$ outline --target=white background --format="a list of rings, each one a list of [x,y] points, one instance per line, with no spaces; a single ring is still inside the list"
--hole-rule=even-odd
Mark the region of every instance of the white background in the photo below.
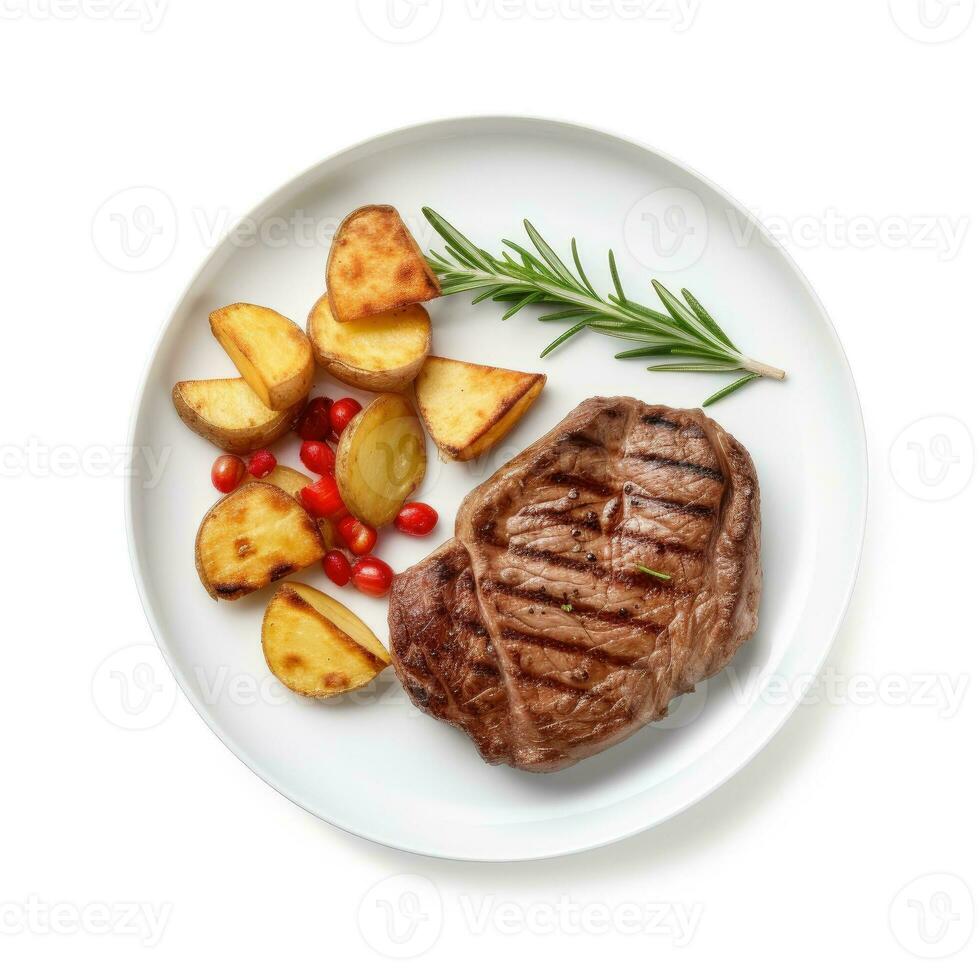
[[[977,480],[970,481],[977,424],[977,313],[972,303],[978,256],[976,101],[980,19],[969,21],[975,3],[849,2],[543,0],[405,4],[363,3],[249,2],[4,0],[0,24],[4,144],[0,198],[3,299],[2,530],[6,636],[0,716],[5,784],[0,851],[0,967],[7,976],[163,977],[214,970],[246,977],[386,968],[393,953],[408,976],[490,975],[560,968],[576,977],[636,968],[685,978],[743,969],[769,977],[872,969],[896,977],[971,975],[980,959],[971,893],[980,887],[976,789],[977,693],[974,686]],[[815,697],[751,765],[705,802],[661,828],[595,853],[524,865],[457,865],[396,853],[335,831],[281,798],[234,759],[176,692],[152,645],[128,566],[119,460],[143,363],[172,304],[224,228],[288,177],[349,143],[429,117],[498,112],[558,116],[622,132],[685,160],[768,219],[824,299],[852,362],[867,419],[872,493],[865,559],[851,610]],[[105,203],[132,186],[158,189],[157,235],[140,272],[121,246]],[[154,702],[135,719],[109,697],[115,669]]]

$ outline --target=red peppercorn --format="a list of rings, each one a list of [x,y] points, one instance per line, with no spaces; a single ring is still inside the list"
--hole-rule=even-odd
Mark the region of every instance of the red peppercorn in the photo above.
[[[335,584],[340,587],[346,586],[351,581],[351,564],[341,550],[331,550],[325,556],[322,563],[325,574]]]
[[[348,516],[341,519],[336,526],[338,532],[352,554],[356,556],[364,556],[371,552],[377,543],[377,531],[372,527],[363,523],[354,516]]]
[[[251,475],[257,479],[261,479],[271,473],[275,468],[277,464],[277,460],[274,454],[267,449],[262,449],[253,454],[248,464],[248,470]]]
[[[352,579],[356,588],[364,594],[374,597],[382,597],[387,594],[390,589],[394,575],[393,571],[387,563],[373,556],[358,559],[352,570]]]
[[[353,398],[347,397],[334,402],[330,410],[330,419],[334,433],[339,437],[350,422],[362,409],[361,404]]]
[[[403,533],[415,536],[424,536],[432,532],[438,521],[438,513],[429,505],[419,502],[409,502],[404,505],[396,516],[394,523],[396,528]]]
[[[300,491],[300,500],[302,504],[311,515],[318,518],[325,518],[331,521],[338,521],[349,514],[340,495],[335,479],[330,475],[324,475],[316,482],[304,487]]]
[[[217,458],[213,464],[211,472],[211,479],[214,487],[222,493],[229,493],[238,487],[246,474],[246,466],[242,459],[235,455],[225,454]]]
[[[303,442],[300,452],[301,461],[310,471],[319,475],[333,474],[335,467],[335,452],[326,442],[320,441],[308,440]]]
[[[332,437],[331,419],[330,414],[333,403],[330,398],[318,397],[309,401],[296,423],[295,430],[300,437],[305,440],[316,440],[321,441]]]

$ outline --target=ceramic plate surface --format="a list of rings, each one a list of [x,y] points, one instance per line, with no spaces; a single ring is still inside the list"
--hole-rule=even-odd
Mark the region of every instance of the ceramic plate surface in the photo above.
[[[477,118],[432,123],[385,135],[334,156],[287,184],[252,212],[244,235],[221,243],[194,279],[163,332],[139,394],[131,444],[170,456],[158,482],[138,472],[127,488],[130,541],[137,581],[156,639],[186,695],[229,748],[271,786],[321,818],[362,837],[427,855],[480,860],[526,859],[569,853],[613,841],[663,822],[719,786],[759,751],[792,712],[803,689],[786,697],[760,696],[772,679],[795,679],[819,672],[841,622],[858,568],[865,519],[867,460],[860,406],[844,353],[824,310],[794,264],[726,194],[675,161],[627,140],[569,124],[517,118]],[[605,251],[615,249],[627,293],[656,306],[650,278],[693,290],[746,353],[790,372],[786,383],[759,382],[708,411],[753,453],[762,489],[764,584],[760,628],[727,670],[676,703],[670,716],[614,748],[559,774],[535,775],[485,765],[464,735],[414,710],[389,670],[363,691],[328,703],[304,702],[270,680],[260,645],[260,624],[270,590],[230,604],[209,600],[194,571],[193,548],[197,524],[216,496],[208,477],[217,450],[182,426],[170,404],[171,387],[181,379],[235,376],[234,367],[209,333],[208,312],[235,301],[272,306],[302,325],[322,290],[330,234],[343,215],[365,202],[396,205],[425,250],[440,244],[419,212],[430,204],[485,248],[507,238],[524,241],[521,220],[528,216],[556,247],[575,237],[593,281],[607,283]],[[417,562],[451,533],[454,514],[465,493],[591,395],[626,395],[682,407],[699,405],[719,376],[647,373],[641,362],[613,360],[624,342],[586,333],[542,363],[537,355],[558,331],[525,312],[501,324],[501,307],[457,296],[433,302],[434,353],[549,374],[544,395],[502,445],[477,462],[442,464],[430,446],[429,474],[418,498],[433,503],[443,517],[435,536],[422,540],[386,533],[379,553],[398,570]],[[342,596],[386,641],[386,604],[347,589]],[[281,461],[298,467],[298,440],[290,437],[277,448]],[[315,392],[335,396],[344,390],[320,374]],[[318,567],[302,579],[331,589]]]

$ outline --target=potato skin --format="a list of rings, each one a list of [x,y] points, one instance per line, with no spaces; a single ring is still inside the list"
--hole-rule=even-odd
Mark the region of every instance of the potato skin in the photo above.
[[[290,431],[308,402],[306,396],[285,411],[277,418],[258,425],[235,428],[226,428],[214,425],[201,415],[190,405],[185,396],[186,386],[192,382],[177,382],[172,391],[172,401],[179,418],[194,432],[224,451],[240,455],[247,455],[259,449],[269,446]],[[218,379],[222,381],[237,381],[242,379]]]
[[[354,417],[344,430],[337,447],[335,473],[341,497],[350,512],[359,519],[377,528],[392,522],[403,504],[423,481],[426,469],[425,439],[422,426],[409,400],[401,394],[387,393],[380,395]]]
[[[343,323],[336,320],[330,307],[328,294],[324,294],[310,312],[306,323],[315,361],[342,383],[364,390],[376,392],[396,392],[405,389],[416,377],[431,352],[431,325],[428,314],[420,304],[414,304],[403,309]],[[366,333],[375,349],[370,360],[384,366],[370,367],[358,361],[358,331]],[[359,342],[362,348],[366,341],[361,338]]]

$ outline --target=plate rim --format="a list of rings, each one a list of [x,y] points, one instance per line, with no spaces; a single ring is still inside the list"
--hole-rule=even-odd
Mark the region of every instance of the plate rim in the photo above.
[[[850,576],[826,644],[813,666],[812,676],[806,685],[794,686],[793,696],[780,706],[767,706],[772,720],[746,750],[739,753],[733,765],[725,767],[696,793],[659,815],[598,836],[592,841],[548,848],[516,845],[512,853],[492,855],[461,853],[459,847],[419,848],[395,839],[371,836],[319,812],[293,795],[274,775],[264,770],[211,716],[197,693],[182,682],[174,657],[162,639],[162,629],[154,614],[136,545],[134,501],[138,488],[137,473],[132,465],[123,484],[125,524],[130,565],[141,604],[156,645],[180,690],[205,724],[239,762],[286,799],[318,819],[357,838],[401,852],[446,860],[482,863],[518,862],[551,859],[598,849],[660,826],[704,800],[746,767],[770,744],[806,697],[834,647],[851,604],[862,566],[867,529],[870,474],[866,424],[860,394],[851,364],[829,312],[796,260],[755,214],[714,181],[680,159],[638,139],[611,130],[564,118],[510,113],[490,113],[425,119],[369,136],[334,151],[276,186],[243,214],[239,221],[262,211],[285,190],[334,161],[374,144],[429,129],[517,124],[538,124],[614,140],[662,160],[696,179],[737,210],[778,253],[801,284],[821,316],[847,371],[860,436],[857,457],[861,478],[857,539],[851,560]],[[132,457],[135,453],[137,427],[154,364],[178,312],[207,267],[224,248],[236,227],[232,227],[212,246],[193,271],[163,321],[145,361],[131,410],[126,444]],[[758,697],[751,707],[759,706]]]

